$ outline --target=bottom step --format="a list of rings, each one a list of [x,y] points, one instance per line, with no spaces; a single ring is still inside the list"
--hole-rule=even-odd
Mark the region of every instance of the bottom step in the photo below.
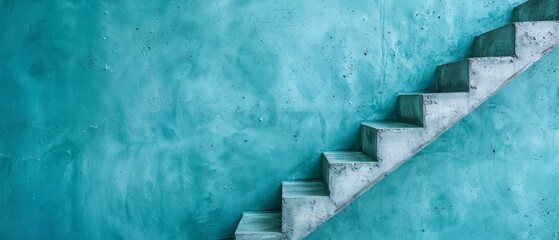
[[[281,213],[277,212],[247,212],[242,214],[243,215],[235,233],[236,239],[266,239],[275,240],[284,239],[284,236],[281,231]]]

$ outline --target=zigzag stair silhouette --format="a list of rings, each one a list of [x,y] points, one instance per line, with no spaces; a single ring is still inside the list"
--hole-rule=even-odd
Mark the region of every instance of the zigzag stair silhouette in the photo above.
[[[494,94],[509,82],[553,49],[559,42],[559,20],[559,0],[531,0],[513,9],[513,23],[476,37],[471,48],[471,57],[460,61],[438,66],[436,73],[436,89],[434,93],[412,93],[399,95],[397,107],[398,119],[394,121],[368,122],[361,123],[362,150],[354,152],[323,152],[323,179],[315,181],[296,181],[282,182],[282,212],[247,212],[243,214],[235,233],[236,239],[302,239],[328,220],[388,174],[396,169]]]

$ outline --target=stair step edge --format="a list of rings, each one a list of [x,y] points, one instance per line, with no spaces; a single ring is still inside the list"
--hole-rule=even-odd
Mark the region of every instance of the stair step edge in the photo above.
[[[281,228],[281,212],[272,212],[264,211],[262,212],[244,212],[237,228],[235,234],[257,234],[268,233],[276,235],[282,233]]]
[[[360,151],[326,151],[328,152],[323,152],[323,154],[327,161],[331,164],[355,163],[369,163],[374,164],[378,162],[369,157],[364,153]]]
[[[323,182],[319,180],[307,180],[303,181],[282,181],[282,198],[310,198],[325,197],[329,197],[328,193]]]
[[[368,127],[374,128],[380,130],[421,130],[424,128],[423,127],[413,124],[401,122],[393,121],[366,121],[361,123],[361,125]]]

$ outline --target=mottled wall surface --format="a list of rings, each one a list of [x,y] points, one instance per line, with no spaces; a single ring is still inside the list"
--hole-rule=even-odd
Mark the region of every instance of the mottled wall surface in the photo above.
[[[432,87],[435,65],[465,57],[473,36],[507,23],[511,9],[523,0],[442,1],[438,0],[372,1],[118,1],[58,0],[28,1],[2,0],[0,6],[0,144],[0,239],[216,239],[232,237],[242,211],[278,208],[280,181],[319,177],[320,151],[357,148],[359,121],[392,117],[396,93]],[[559,100],[555,61],[559,56],[555,51],[401,168],[312,235],[311,239],[339,238],[362,239],[440,238],[558,238],[555,226],[559,225],[558,181]]]
[[[362,196],[347,209],[322,226],[308,239],[325,239],[344,232],[343,239],[559,239],[559,67],[557,63],[559,52],[559,48],[547,56],[426,148],[410,161]]]

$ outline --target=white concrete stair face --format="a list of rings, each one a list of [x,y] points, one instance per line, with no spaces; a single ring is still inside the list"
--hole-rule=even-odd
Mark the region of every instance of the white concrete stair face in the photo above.
[[[421,139],[424,133],[424,129],[420,126],[412,124],[400,122],[392,122],[376,121],[374,122],[364,122],[361,126],[361,131],[362,151],[367,155],[378,162],[382,173],[386,173],[390,170],[399,165],[403,160],[416,153],[419,149],[413,148],[417,139]]]
[[[476,37],[472,45],[470,58],[438,66],[436,72],[435,93],[407,93],[398,96],[397,117],[394,121],[375,121],[361,123],[361,151],[323,152],[322,181],[298,181],[282,183],[282,211],[271,215],[244,213],[236,233],[237,239],[302,239],[350,203],[364,192],[400,166],[477,107],[559,44],[559,20],[559,0],[532,0],[515,8],[513,18],[516,22]],[[281,231],[278,221],[281,215]]]
[[[398,99],[398,113],[400,118],[400,122],[368,122],[362,123],[361,129],[362,133],[362,146],[363,152],[372,158],[378,161],[382,174],[388,174],[414,155],[467,114],[470,107],[470,98],[468,93],[464,92],[454,92],[452,93],[417,93],[400,95]]]
[[[381,172],[378,163],[363,153],[361,152],[342,151],[340,152],[323,152],[323,180],[326,186],[329,190],[329,196],[338,209],[343,207],[359,196],[364,189],[380,179]]]
[[[417,93],[401,94],[398,98],[398,114],[401,122],[406,122],[421,126],[427,131],[423,134],[429,136],[428,131],[437,131],[448,128],[454,124],[458,120],[467,113],[469,102],[469,94],[466,92],[454,92],[450,93]]]
[[[287,181],[282,183],[282,230],[288,239],[301,239],[316,229],[320,225],[330,218],[335,214],[336,208],[334,204],[331,200],[322,181]]]

